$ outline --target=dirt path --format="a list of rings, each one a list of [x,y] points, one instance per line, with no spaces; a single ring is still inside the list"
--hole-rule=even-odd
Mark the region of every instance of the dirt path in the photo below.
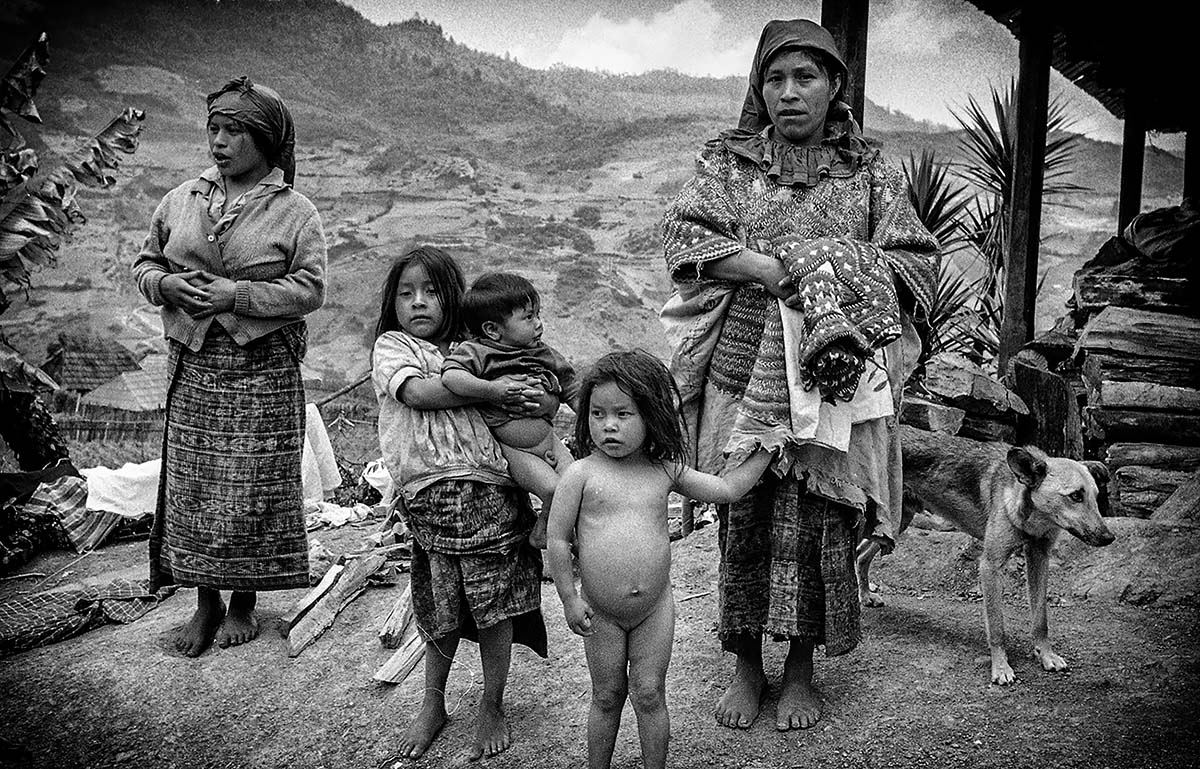
[[[728,678],[731,659],[720,654],[715,636],[716,531],[711,525],[674,544],[678,631],[668,686],[673,726],[672,767],[697,767],[1173,767],[1200,766],[1200,737],[1195,603],[1143,609],[1111,601],[1058,601],[1051,609],[1052,632],[1073,669],[1064,674],[1042,673],[1024,651],[1025,613],[1015,588],[1007,603],[1017,686],[989,687],[979,608],[972,592],[971,542],[956,532],[915,531],[895,555],[877,560],[873,578],[888,587],[886,607],[865,613],[865,642],[851,655],[817,661],[817,678],[826,700],[825,718],[814,730],[777,733],[770,717],[775,701],[768,697],[764,716],[747,732],[718,728],[709,713]],[[0,766],[63,767],[374,767],[387,755],[420,698],[419,675],[397,687],[375,684],[370,675],[390,654],[377,643],[375,629],[397,595],[395,588],[371,588],[342,613],[334,626],[300,657],[291,660],[272,623],[303,591],[264,595],[260,605],[268,631],[251,645],[184,660],[168,648],[169,633],[188,618],[194,597],[184,590],[131,626],[107,625],[73,639],[0,660],[0,737],[33,751],[31,763],[0,760]],[[545,661],[518,647],[506,698],[515,745],[485,766],[575,768],[583,764],[588,696],[581,644],[566,631],[551,584],[542,591],[552,654]],[[450,679],[453,719],[427,756],[411,765],[423,768],[463,766],[480,679],[477,650],[465,643]],[[146,544],[130,543],[107,547],[74,567],[72,579],[101,582],[118,574],[137,576]],[[613,766],[639,767],[634,719],[627,707]],[[74,558],[59,553],[30,565],[27,570],[54,571]],[[317,534],[328,547],[351,547],[354,531]],[[768,647],[768,672],[777,678],[782,662],[781,646]]]

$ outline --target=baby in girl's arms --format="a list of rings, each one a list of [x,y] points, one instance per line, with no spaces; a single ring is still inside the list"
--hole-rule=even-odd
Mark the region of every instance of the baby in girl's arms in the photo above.
[[[668,495],[673,491],[696,500],[730,504],[748,492],[768,466],[772,454],[761,448],[720,477],[700,472],[686,465],[687,449],[679,406],[678,391],[665,365],[646,352],[613,352],[601,358],[584,378],[580,390],[576,434],[578,450],[587,455],[566,469],[555,495],[549,521],[547,559],[570,629],[583,638],[592,684],[592,697],[588,722],[588,766],[592,769],[610,766],[624,702],[629,695],[637,718],[644,768],[657,769],[665,766],[669,736],[669,719],[665,701],[665,678],[673,643],[674,605],[670,587],[671,550],[667,522]],[[571,540],[577,547],[581,589],[577,591],[572,568]]]
[[[563,355],[542,341],[543,326],[540,314],[540,296],[531,282],[518,274],[497,272],[480,275],[463,297],[463,317],[472,339],[465,340],[445,359],[442,370],[442,385],[459,396],[497,402],[496,390],[506,387],[510,379],[524,377],[527,385],[544,391],[538,411],[520,417],[500,406],[479,406],[480,413],[501,447],[513,479],[521,488],[540,497],[543,506],[529,540],[536,547],[545,548],[547,520],[559,477],[574,458],[553,430],[553,420],[563,402],[574,410],[578,384],[574,369]]]

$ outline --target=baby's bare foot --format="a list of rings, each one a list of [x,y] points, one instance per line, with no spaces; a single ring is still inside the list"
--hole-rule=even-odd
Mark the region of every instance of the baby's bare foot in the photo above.
[[[510,736],[505,716],[502,710],[491,704],[481,703],[479,709],[475,740],[470,759],[476,760],[483,756],[492,757],[506,750],[511,744]]]
[[[422,707],[401,738],[396,755],[403,758],[418,758],[425,752],[448,720],[447,715],[443,706],[423,703]]]
[[[210,647],[225,614],[225,606],[223,602],[212,603],[200,603],[192,617],[186,625],[181,628],[175,638],[174,645],[178,651],[189,657],[198,657]]]
[[[821,714],[820,694],[809,680],[798,679],[784,682],[777,708],[776,726],[778,730],[785,731],[791,729],[806,729],[812,727],[819,721]]]
[[[715,716],[718,723],[729,728],[750,728],[759,713],[763,695],[766,689],[766,678],[761,672],[737,671],[730,685],[718,702],[715,709]]]

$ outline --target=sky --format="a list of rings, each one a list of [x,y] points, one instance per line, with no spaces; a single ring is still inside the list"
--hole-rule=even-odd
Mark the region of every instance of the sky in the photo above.
[[[774,18],[820,18],[820,0],[637,0],[631,1],[599,0],[341,0],[378,25],[419,17],[440,24],[445,34],[474,49],[513,57],[526,66],[542,69],[558,64],[631,75],[665,67],[689,74],[745,77],[763,24]],[[1018,43],[1009,31],[964,0],[871,0],[865,94],[872,102],[919,118],[957,128],[954,113],[962,113],[969,96],[986,105],[990,100],[990,86],[1006,86],[1018,69]],[[1055,71],[1051,71],[1051,94],[1061,93],[1077,132],[1102,141],[1121,143],[1121,122]],[[1170,150],[1182,134],[1152,137],[1150,141]]]

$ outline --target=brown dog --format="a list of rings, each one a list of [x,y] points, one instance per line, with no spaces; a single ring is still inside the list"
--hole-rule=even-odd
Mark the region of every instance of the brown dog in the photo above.
[[[901,530],[923,509],[940,516],[984,543],[979,565],[979,578],[984,600],[985,631],[991,655],[991,682],[1005,686],[1016,681],[1005,648],[1000,570],[1017,549],[1024,548],[1034,654],[1046,671],[1066,670],[1066,661],[1053,651],[1048,635],[1046,598],[1049,557],[1057,535],[1064,529],[1091,546],[1109,545],[1115,538],[1102,519],[1098,503],[1099,489],[1109,480],[1104,463],[1051,457],[1034,447],[1014,447],[933,433],[902,424],[904,507]],[[879,606],[883,603],[869,591],[869,566],[880,547],[876,541],[864,540],[858,548],[857,567],[860,600],[864,606]]]

